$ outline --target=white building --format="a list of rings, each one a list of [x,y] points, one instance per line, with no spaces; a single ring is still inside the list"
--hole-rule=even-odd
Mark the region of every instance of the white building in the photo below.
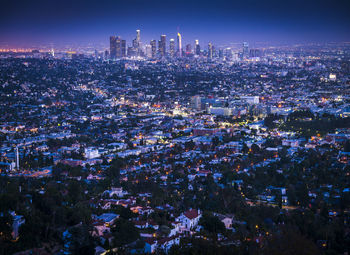
[[[218,115],[227,116],[233,115],[232,114],[232,109],[231,109],[227,107],[214,107],[210,106],[207,110],[208,114]]]
[[[192,229],[197,226],[202,215],[200,210],[192,209],[182,213],[178,218],[177,216],[176,221],[180,222],[182,227],[186,230],[188,231]]]
[[[99,151],[97,149],[90,147],[89,148],[85,148],[84,153],[86,158],[88,159],[92,159],[100,157]]]
[[[259,104],[259,96],[241,96],[240,98],[245,101],[249,104]]]

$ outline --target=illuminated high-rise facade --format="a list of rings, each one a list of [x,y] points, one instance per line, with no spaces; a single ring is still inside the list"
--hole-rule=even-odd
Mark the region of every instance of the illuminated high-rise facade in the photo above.
[[[145,45],[145,54],[147,58],[152,58],[152,46],[150,45]]]
[[[138,43],[139,45],[141,40],[140,35],[140,30],[136,30],[136,39]]]
[[[110,57],[111,59],[115,59],[116,57],[117,48],[116,41],[116,36],[110,36]]]
[[[121,57],[126,57],[126,40],[121,40]]]
[[[159,53],[160,57],[164,57],[166,54],[166,35],[161,35],[158,45]]]
[[[112,59],[121,58],[126,56],[126,41],[121,39],[121,37],[119,36],[110,36],[110,58]]]
[[[150,42],[151,48],[151,52],[152,58],[155,58],[156,57],[157,49],[156,44],[156,40],[151,40]]]
[[[134,40],[133,38],[132,45],[133,49],[134,47],[134,51],[135,51],[137,56],[139,56],[141,53],[141,45],[140,30],[136,30],[136,36]]]
[[[208,47],[208,58],[211,59],[213,58],[213,47],[212,43],[209,42]]]
[[[242,55],[243,59],[245,59],[249,58],[249,44],[247,42],[243,42]]]
[[[195,40],[195,50],[194,48],[195,52],[195,55],[199,56],[200,54],[200,48],[199,41],[197,40]]]
[[[186,47],[186,53],[187,55],[192,53],[192,49],[191,44],[187,44]]]
[[[178,47],[177,49],[179,57],[182,57],[182,37],[180,33],[178,33],[177,36],[177,47]]]
[[[175,53],[175,41],[174,39],[170,39],[169,49],[169,53],[171,57],[174,57]]]
[[[120,37],[118,35],[116,38],[116,58],[121,58],[122,56],[122,45],[121,41],[122,41]]]

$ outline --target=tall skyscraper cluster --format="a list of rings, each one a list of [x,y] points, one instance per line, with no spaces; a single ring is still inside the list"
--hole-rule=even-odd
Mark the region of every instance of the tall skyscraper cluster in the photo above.
[[[110,58],[112,59],[126,57],[126,40],[122,40],[120,36],[111,36],[110,39]]]
[[[197,56],[201,55],[200,45],[198,40],[195,40],[195,45],[192,53],[192,48],[191,44],[187,44],[185,50],[183,49],[182,40],[182,36],[178,31],[177,36],[177,40],[175,44],[175,39],[171,38],[169,41],[169,49],[167,52],[167,40],[166,35],[161,35],[159,40],[151,40],[149,44],[147,44],[142,47],[141,36],[141,31],[136,29],[136,37],[132,41],[131,46],[127,47],[126,40],[122,40],[120,36],[110,36],[110,42],[109,59],[118,59],[126,57],[146,57],[150,58],[175,57],[183,57],[185,53],[187,57],[193,55]]]
[[[208,48],[203,51],[200,46],[198,38],[194,42],[194,48],[191,44],[187,44],[183,47],[183,40],[181,33],[177,32],[176,42],[174,38],[169,38],[169,44],[167,45],[167,35],[161,35],[158,41],[154,39],[148,44],[142,46],[141,37],[141,31],[136,29],[136,35],[131,45],[127,47],[126,40],[124,40],[119,36],[110,36],[110,44],[109,59],[118,59],[126,57],[142,57],[153,58],[175,57],[179,58],[184,57],[195,57],[202,56],[208,59],[214,59],[218,58],[221,59],[236,60],[240,59],[245,60],[258,58],[262,56],[262,52],[258,49],[249,49],[249,45],[247,42],[243,42],[241,52],[235,52],[230,48],[219,48],[218,51],[210,41],[208,44]],[[105,55],[107,56],[108,51]]]

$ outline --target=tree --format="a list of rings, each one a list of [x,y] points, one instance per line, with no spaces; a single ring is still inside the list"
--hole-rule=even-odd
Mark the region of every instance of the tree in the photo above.
[[[114,238],[115,236],[114,243],[116,246],[122,246],[131,243],[135,241],[139,238],[139,232],[137,228],[129,221],[121,218],[116,221],[115,228],[112,229],[113,234]]]
[[[210,233],[214,234],[221,233],[225,231],[225,227],[224,223],[222,223],[218,217],[213,215],[213,214],[205,212],[201,218],[200,219],[199,223],[202,227],[203,225],[204,230],[208,231]]]
[[[69,250],[67,251],[72,254],[95,254],[94,243],[94,241],[89,232],[89,227],[86,225],[77,225],[68,230],[68,232],[64,239],[65,243],[65,248]]]
[[[286,226],[281,229],[278,233],[273,234],[268,238],[267,243],[260,254],[277,255],[288,255],[292,254],[307,255],[313,255],[320,254],[320,252],[315,244],[311,241],[305,237],[300,234],[296,229],[290,226]]]
[[[8,241],[12,239],[12,234],[11,236],[12,231],[12,227],[13,217],[7,212],[5,213],[1,213],[0,216],[0,227],[1,233],[0,240],[1,242],[6,241]]]

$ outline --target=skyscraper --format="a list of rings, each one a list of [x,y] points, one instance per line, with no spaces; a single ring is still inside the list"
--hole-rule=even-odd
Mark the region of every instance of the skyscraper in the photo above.
[[[136,30],[136,36],[137,50],[136,48],[137,56],[143,55],[141,53],[141,43],[140,30],[138,30],[140,29]]]
[[[199,41],[197,40],[195,40],[195,53],[198,57],[200,54],[200,48]]]
[[[243,59],[247,59],[249,56],[249,46],[247,42],[243,42],[243,44],[242,55]]]
[[[159,50],[159,54],[162,58],[163,57],[166,55],[166,35],[161,35],[158,46]]]
[[[224,56],[224,50],[223,49],[219,49],[219,57],[221,60]]]
[[[110,58],[112,59],[116,58],[117,45],[116,44],[116,36],[110,36]]]
[[[136,30],[136,39],[138,43],[139,45],[140,43],[140,30]]]
[[[187,44],[186,47],[186,53],[187,55],[192,53],[192,51],[191,44]]]
[[[132,42],[132,46],[136,51],[138,48],[138,43],[136,38],[135,39],[134,38]]]
[[[126,57],[126,40],[121,40],[121,57]]]
[[[208,47],[208,58],[211,59],[213,58],[213,46],[211,42],[209,42]]]
[[[156,48],[156,40],[152,40],[150,41],[152,56],[152,58],[155,58],[156,56],[157,51]]]
[[[122,56],[122,46],[121,39],[118,35],[116,38],[116,58],[121,58]]]
[[[252,58],[262,57],[261,56],[261,51],[258,49],[250,49],[249,53],[249,57]]]
[[[182,38],[180,33],[178,33],[177,36],[177,42],[178,46],[177,44],[178,48],[177,49],[179,57],[182,57]]]
[[[145,45],[145,54],[147,58],[152,58],[152,46],[150,45]]]
[[[173,57],[174,57],[175,53],[175,41],[174,39],[170,39],[169,50],[170,56]]]

